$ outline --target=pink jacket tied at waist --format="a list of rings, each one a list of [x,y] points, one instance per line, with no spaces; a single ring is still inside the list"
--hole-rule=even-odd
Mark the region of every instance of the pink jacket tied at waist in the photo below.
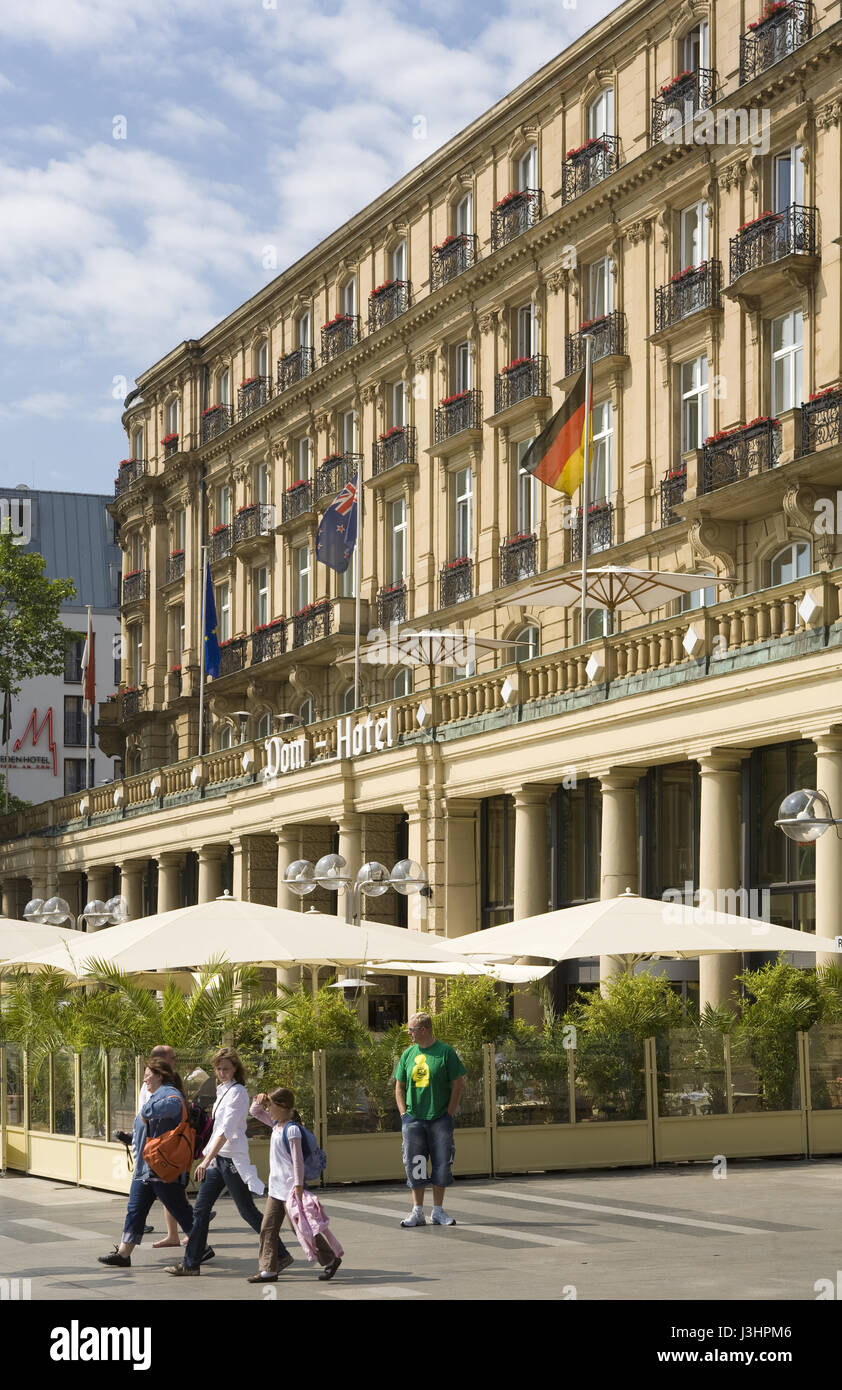
[[[315,1262],[317,1258],[315,1237],[320,1234],[325,1238],[336,1256],[341,1258],[344,1253],[342,1246],[330,1230],[327,1216],[318,1198],[310,1191],[305,1188],[300,1199],[295,1192],[291,1192],[286,1204],[286,1212],[300,1244],[310,1262]]]

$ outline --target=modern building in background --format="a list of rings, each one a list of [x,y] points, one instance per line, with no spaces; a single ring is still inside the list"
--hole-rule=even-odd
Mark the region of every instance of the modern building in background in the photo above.
[[[141,375],[123,416],[129,443],[110,510],[120,525],[125,661],[119,695],[99,712],[104,748],[125,760],[126,781],[3,821],[0,869],[4,905],[53,892],[84,870],[99,885],[119,877],[133,913],[215,897],[224,881],[246,899],[295,905],[282,882],[287,862],[339,848],[351,866],[410,855],[426,869],[434,893],[419,927],[449,935],[630,889],[650,895],[743,893],[775,921],[832,937],[840,930],[842,852],[830,834],[811,847],[793,845],[773,825],[780,799],[798,785],[821,786],[842,815],[840,464],[842,460],[842,328],[840,324],[840,140],[842,29],[838,3],[629,0],[200,339],[182,343]],[[542,607],[520,596],[533,578],[576,572],[584,526],[594,563],[696,573],[700,584],[683,601],[646,615],[591,611],[584,645],[576,608]],[[594,335],[594,455],[589,508],[533,481],[519,467],[527,446],[563,401],[584,362],[585,331]],[[507,644],[473,653],[451,668],[403,665],[397,651],[365,670],[364,709],[354,712],[352,649],[355,586],[360,583],[364,629],[452,627]],[[315,560],[319,516],[354,477],[366,501],[361,555],[341,577]],[[208,545],[223,659],[208,687],[206,754],[198,759],[201,552]],[[663,965],[678,990],[715,1001],[729,996],[739,957]],[[578,961],[555,972],[558,998],[601,977],[613,962]],[[373,917],[398,911],[391,893],[368,904]]]
[[[0,516],[8,518],[12,533],[22,541],[22,550],[43,554],[48,578],[73,578],[77,595],[62,605],[61,620],[69,630],[83,634],[69,646],[63,674],[25,680],[13,701],[9,746],[0,745],[0,768],[7,777],[10,793],[30,803],[40,803],[81,791],[87,786],[86,767],[87,718],[82,705],[82,658],[87,628],[87,605],[92,605],[97,705],[113,693],[120,678],[120,622],[119,589],[122,555],[116,540],[116,525],[105,508],[110,499],[104,496],[35,490],[22,486],[0,489]],[[91,758],[91,786],[112,780],[121,770],[120,760],[102,752],[95,731],[97,712],[92,719]]]

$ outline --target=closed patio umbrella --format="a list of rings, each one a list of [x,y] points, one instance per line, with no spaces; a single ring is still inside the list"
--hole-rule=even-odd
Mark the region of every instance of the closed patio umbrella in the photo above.
[[[685,594],[715,584],[727,582],[727,577],[714,577],[709,574],[671,573],[607,566],[587,568],[587,606],[607,609],[610,613],[621,612],[647,614]],[[580,571],[551,580],[545,578],[535,579],[511,597],[509,603],[535,607],[553,606],[570,607],[582,600],[582,577]]]

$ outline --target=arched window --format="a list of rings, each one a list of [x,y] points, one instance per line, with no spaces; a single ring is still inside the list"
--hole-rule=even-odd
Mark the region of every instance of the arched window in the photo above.
[[[709,66],[708,57],[709,48],[708,43],[709,29],[707,20],[702,20],[685,34],[681,44],[683,60],[682,64],[684,69],[694,72]]]
[[[231,400],[230,379],[230,371],[226,368],[220,372],[217,378],[217,404],[225,405],[229,405]]]
[[[165,408],[165,434],[179,433],[179,399],[176,395],[168,401]]]
[[[391,279],[398,281],[407,281],[407,244],[405,239],[401,239],[393,248],[391,254]]]
[[[271,736],[271,715],[269,711],[265,711],[260,717],[257,723],[256,736],[259,739],[264,739]]]
[[[132,440],[131,458],[141,461],[145,459],[145,428],[142,425],[135,430]]]
[[[797,541],[788,545],[775,554],[770,563],[770,584],[774,586],[789,583],[796,579],[805,577],[811,573],[811,550],[810,543],[806,541]]]
[[[400,698],[411,694],[412,686],[411,672],[408,667],[404,667],[392,678],[392,698]]]
[[[614,94],[613,87],[609,87],[602,90],[599,94],[590,104],[588,111],[588,138],[596,138],[604,135],[613,136],[614,132]]]
[[[453,233],[459,235],[473,235],[473,193],[469,191],[453,205]]]
[[[532,624],[523,628],[514,635],[510,659],[513,663],[528,660],[538,655],[540,647],[540,632],[537,625]]]
[[[682,595],[679,602],[679,612],[686,612],[716,604],[716,584],[711,584],[693,590]],[[711,575],[711,571],[705,570],[698,573]]]
[[[255,347],[255,375],[265,378],[269,376],[269,346],[268,339],[263,338]]]
[[[524,153],[518,161],[517,166],[517,185],[519,190],[536,189],[538,185],[538,154],[537,145],[531,145]]]
[[[139,749],[130,749],[127,754],[127,775],[131,776],[138,775],[141,771],[141,753]]]
[[[612,630],[611,614],[607,608],[589,610],[587,615],[586,632],[588,640],[610,635]]]
[[[311,316],[309,311],[304,311],[296,321],[296,326],[297,346],[301,348],[308,348],[312,345],[311,322]]]
[[[312,698],[308,697],[300,704],[298,712],[302,726],[312,723],[314,718],[314,707]]]
[[[219,728],[216,738],[216,745],[219,750],[229,749],[233,747],[233,730],[231,724],[224,724]]]
[[[341,697],[341,708],[343,713],[350,713],[356,708],[355,693],[355,687],[352,683],[344,692]]]
[[[343,285],[341,294],[342,312],[348,315],[355,315],[357,312],[357,282],[356,275],[351,275]]]

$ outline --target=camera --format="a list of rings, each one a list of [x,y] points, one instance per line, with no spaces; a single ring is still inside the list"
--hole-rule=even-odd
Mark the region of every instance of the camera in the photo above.
[[[123,1144],[129,1149],[132,1145],[132,1135],[122,1130],[116,1130],[114,1133],[114,1139]]]

